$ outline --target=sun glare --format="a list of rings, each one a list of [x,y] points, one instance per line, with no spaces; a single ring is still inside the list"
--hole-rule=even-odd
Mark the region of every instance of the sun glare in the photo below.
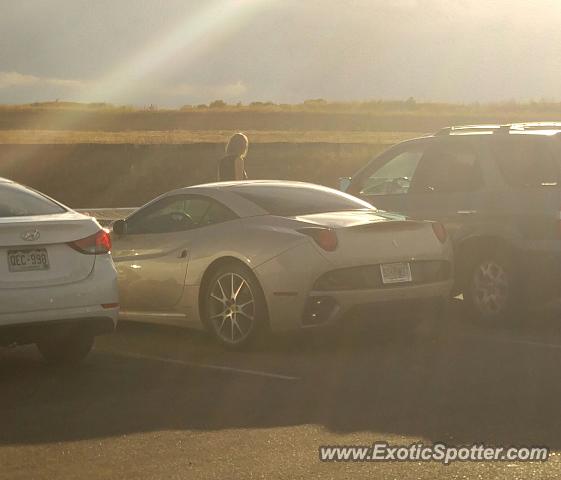
[[[227,38],[229,34],[243,28],[258,12],[260,8],[271,3],[265,0],[220,0],[211,3],[198,11],[189,13],[173,28],[168,32],[163,34],[144,47],[128,61],[109,72],[81,95],[80,101],[100,101],[107,102],[116,101],[139,88],[145,88],[150,85],[150,77],[154,74],[162,75],[162,71],[173,71],[179,62],[184,69],[195,58],[213,49]]]

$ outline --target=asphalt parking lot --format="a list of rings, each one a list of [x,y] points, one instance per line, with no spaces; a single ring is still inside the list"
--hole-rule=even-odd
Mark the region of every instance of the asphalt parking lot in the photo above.
[[[438,341],[376,328],[357,327],[337,336],[276,338],[262,351],[239,353],[223,351],[198,333],[176,328],[123,323],[115,335],[99,338],[94,352],[81,367],[68,369],[45,366],[33,347],[0,350],[0,478],[136,478],[246,478],[438,478],[558,478],[561,443],[561,384],[557,376],[561,359],[561,314],[558,307],[532,312],[526,326],[513,331],[485,330],[460,322],[459,303],[453,303],[448,316],[448,325]],[[444,442],[459,445],[483,442],[489,445],[545,445],[554,453],[546,463],[455,463],[447,467],[434,463],[323,463],[318,460],[319,445],[361,445],[383,440],[397,444]]]

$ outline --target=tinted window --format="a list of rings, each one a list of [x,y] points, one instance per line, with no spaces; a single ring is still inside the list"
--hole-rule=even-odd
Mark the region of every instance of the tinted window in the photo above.
[[[411,179],[423,154],[423,150],[421,146],[418,146],[399,153],[369,175],[367,174],[361,185],[360,192],[361,195],[377,195],[406,194],[409,190]]]
[[[476,152],[467,145],[463,144],[436,144],[427,148],[421,159],[411,182],[410,193],[423,193],[438,192],[442,193],[465,192],[477,190],[481,185],[482,181]]]
[[[505,182],[514,187],[524,188],[539,187],[545,185],[557,184],[559,179],[558,166],[549,147],[547,139],[536,137],[530,137],[518,138],[514,136],[509,136],[503,139],[498,139],[491,143],[492,151]]]
[[[272,215],[289,216],[328,212],[370,209],[375,210],[371,205],[347,194],[333,190],[327,190],[320,187],[316,188],[303,186],[294,187],[290,186],[253,185],[249,187],[238,187],[231,190],[256,204]]]
[[[0,185],[0,218],[13,217],[46,215],[62,213],[66,211],[63,207],[42,195],[34,191],[19,185],[4,183]]]
[[[208,225],[213,224],[220,223],[237,218],[233,212],[217,202],[211,202],[210,206],[201,218],[200,223],[202,225]]]
[[[215,200],[209,198],[179,195],[167,197],[144,208],[127,221],[127,232],[131,234],[148,233],[167,233],[184,231],[203,226],[222,222],[236,218],[235,214]]]

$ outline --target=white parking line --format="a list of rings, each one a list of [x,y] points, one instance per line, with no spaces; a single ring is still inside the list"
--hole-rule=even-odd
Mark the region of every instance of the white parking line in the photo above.
[[[541,342],[528,341],[522,340],[508,340],[504,339],[503,342],[507,342],[524,345],[536,347],[542,347],[554,349],[561,349],[561,345],[557,344],[553,344]]]
[[[490,337],[484,335],[472,334],[464,334],[463,337],[465,338],[469,338],[491,342],[513,344],[523,345],[528,346],[542,348],[558,349],[561,350],[561,345],[542,342],[530,341],[526,340],[514,339]]]
[[[141,360],[155,361],[194,368],[213,370],[241,374],[257,376],[282,380],[291,381],[295,381],[300,380],[300,378],[291,376],[256,370],[244,369],[220,365],[204,364],[162,357],[138,354],[127,352],[125,352],[120,355],[130,358],[135,358]],[[97,350],[101,353],[103,351]],[[111,352],[110,353],[115,354],[115,352]]]

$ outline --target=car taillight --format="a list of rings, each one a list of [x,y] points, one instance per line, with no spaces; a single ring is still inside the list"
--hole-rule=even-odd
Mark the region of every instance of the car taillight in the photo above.
[[[109,253],[111,249],[111,239],[109,233],[105,230],[102,229],[94,234],[79,240],[68,243],[68,245],[77,251],[84,254],[102,254]]]
[[[432,228],[435,235],[439,241],[443,244],[446,242],[447,238],[447,232],[445,226],[438,222],[433,222],[432,224]]]
[[[337,236],[335,230],[330,228],[318,227],[310,227],[298,230],[299,232],[309,236],[325,251],[333,251],[337,248],[338,242]]]

